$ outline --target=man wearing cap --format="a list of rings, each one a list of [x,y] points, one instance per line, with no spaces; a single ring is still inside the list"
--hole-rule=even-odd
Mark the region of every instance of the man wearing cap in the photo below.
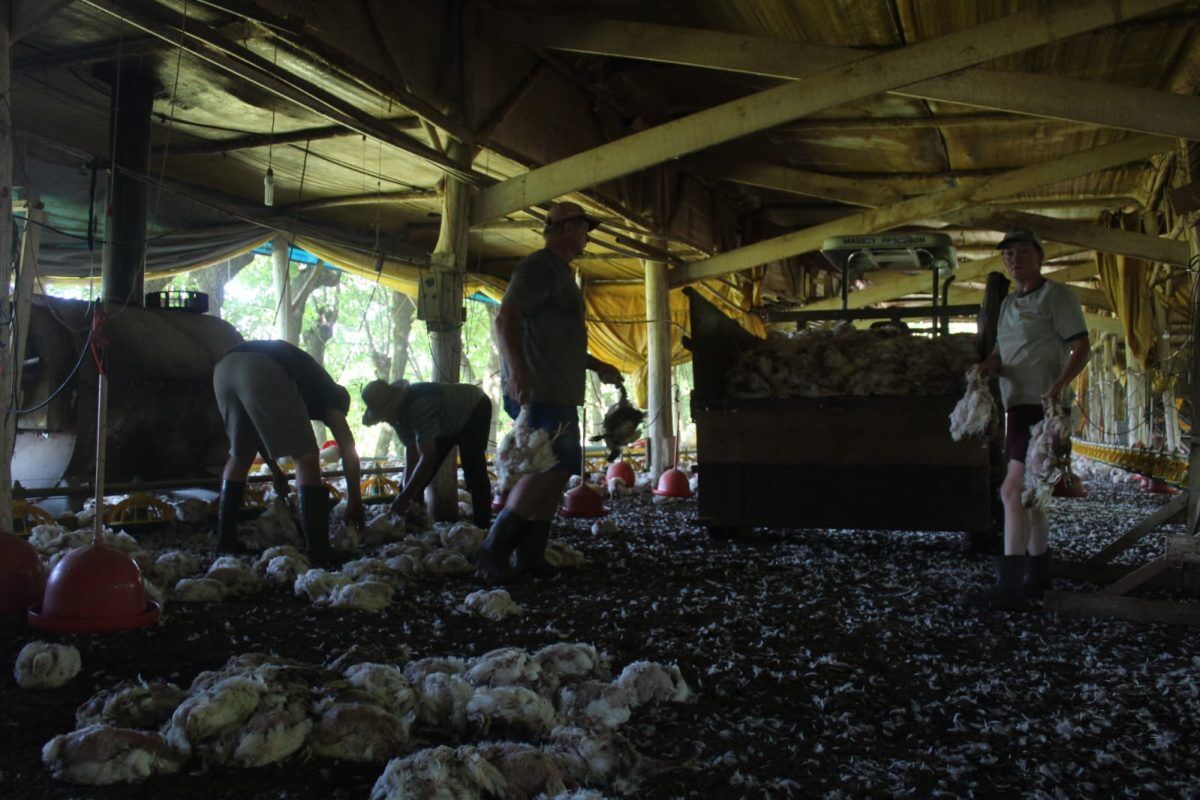
[[[362,397],[367,408],[362,420],[365,426],[385,422],[392,425],[406,450],[405,485],[390,507],[394,513],[403,513],[428,485],[447,456],[457,445],[465,482],[471,495],[473,524],[485,530],[490,526],[490,481],[487,473],[486,456],[491,425],[492,403],[479,387],[469,384],[413,383],[402,381],[392,384],[376,379],[362,389]]]
[[[1006,412],[1005,458],[1008,467],[1000,491],[1005,513],[1005,554],[995,558],[996,582],[991,588],[967,596],[968,604],[985,608],[1020,609],[1027,598],[1041,599],[1049,585],[1048,519],[1045,510],[1024,507],[1021,500],[1031,427],[1043,418],[1043,401],[1069,406],[1072,401],[1070,383],[1085,367],[1090,356],[1088,330],[1079,300],[1067,286],[1047,280],[1040,274],[1045,252],[1039,236],[1031,230],[1017,229],[1008,233],[999,244],[1006,270],[1017,288],[1003,300],[999,314],[996,349],[978,367],[999,376],[1001,393]]]
[[[597,224],[578,204],[558,201],[548,209],[543,232],[545,247],[523,259],[516,267],[503,298],[496,322],[496,338],[503,361],[505,412],[515,419],[522,406],[528,406],[527,420],[531,426],[558,435],[553,444],[557,465],[549,471],[521,478],[509,493],[504,510],[498,515],[478,553],[479,575],[487,582],[504,583],[514,579],[510,558],[516,552],[515,567],[519,577],[552,577],[557,571],[543,558],[553,516],[569,477],[581,471],[582,449],[577,407],[583,403],[586,369],[594,370],[604,383],[621,384],[620,371],[588,354],[583,298],[570,265],[584,251],[589,233]]]
[[[224,469],[220,500],[217,551],[238,553],[237,522],[245,491],[246,478],[255,456],[261,451],[275,479],[276,492],[283,498],[288,494],[288,481],[275,460],[285,455],[295,460],[301,524],[307,554],[314,563],[329,563],[334,559],[329,540],[329,494],[322,484],[318,446],[309,420],[318,420],[328,426],[339,446],[347,481],[347,518],[359,526],[365,521],[360,494],[360,467],[354,437],[346,421],[351,396],[309,354],[282,340],[246,341],[228,350],[214,369],[214,390],[230,443],[230,454]]]

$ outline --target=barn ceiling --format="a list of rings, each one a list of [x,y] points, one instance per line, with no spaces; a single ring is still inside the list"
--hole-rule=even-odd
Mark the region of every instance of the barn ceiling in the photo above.
[[[436,242],[445,176],[478,186],[467,269],[503,275],[538,243],[538,207],[557,195],[578,198],[607,222],[579,264],[590,281],[638,280],[646,251],[671,260],[673,282],[822,264],[811,241],[821,232],[935,228],[953,235],[962,261],[986,257],[1014,211],[1060,220],[1056,234],[1083,251],[1096,246],[1089,233],[1102,210],[1149,211],[1162,154],[1200,136],[1200,3],[1136,0],[1047,4],[1014,0],[821,0],[799,3],[699,0],[511,0],[495,3],[367,0],[75,0],[51,14],[13,47],[13,109],[28,185],[46,203],[48,224],[68,235],[47,234],[43,245],[77,249],[87,219],[92,167],[108,161],[109,95],[104,66],[141,70],[155,78],[151,229],[158,233],[246,220],[288,232],[300,226],[366,252],[382,250],[402,262],[419,263]],[[262,206],[263,178],[269,165],[277,186],[275,208]],[[457,163],[447,153],[451,138],[470,144],[470,162]],[[767,283],[781,298],[797,288],[777,278]],[[81,262],[66,259],[55,268],[78,274]],[[1118,246],[1140,247],[1135,234]]]

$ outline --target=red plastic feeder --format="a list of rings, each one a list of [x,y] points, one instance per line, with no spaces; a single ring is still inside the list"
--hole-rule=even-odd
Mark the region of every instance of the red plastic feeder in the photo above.
[[[626,487],[632,488],[636,481],[634,470],[630,463],[625,461],[616,461],[609,465],[606,472],[606,482],[614,478],[619,478],[625,483]]]
[[[22,612],[40,602],[46,582],[46,573],[42,562],[35,548],[26,540],[7,532],[0,532],[0,613]]]
[[[609,513],[609,509],[603,505],[601,495],[586,485],[581,485],[564,493],[563,503],[558,511],[559,515],[569,518],[583,518],[604,516]]]
[[[1088,493],[1081,480],[1078,476],[1072,475],[1065,475],[1055,486],[1053,492],[1053,497],[1072,498],[1086,498]]]
[[[34,627],[58,633],[104,633],[138,629],[157,622],[160,612],[159,605],[146,599],[142,575],[136,562],[120,550],[98,541],[73,550],[63,557],[52,571],[47,582],[41,608],[28,610],[28,621]]]
[[[652,491],[657,496],[681,498],[691,497],[693,493],[690,488],[688,475],[677,467],[665,471],[660,477],[658,487]]]
[[[1181,490],[1157,479],[1150,479],[1142,486],[1147,493],[1172,495],[1178,494]]]

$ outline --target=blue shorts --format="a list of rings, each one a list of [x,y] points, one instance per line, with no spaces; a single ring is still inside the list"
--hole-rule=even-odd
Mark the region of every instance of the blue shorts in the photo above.
[[[553,442],[553,451],[557,460],[557,466],[572,475],[581,475],[582,458],[581,435],[578,418],[578,410],[576,406],[564,404],[533,401],[528,404],[529,410],[527,421],[532,428],[548,431],[552,436],[561,429],[562,433]],[[520,405],[506,394],[503,398],[504,410],[514,421],[520,412]]]

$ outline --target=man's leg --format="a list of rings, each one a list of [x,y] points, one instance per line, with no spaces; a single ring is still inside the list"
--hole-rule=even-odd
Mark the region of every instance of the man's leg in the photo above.
[[[218,510],[218,534],[216,547],[217,553],[240,553],[245,550],[238,539],[238,519],[244,499],[247,476],[253,461],[253,457],[237,456],[231,454],[228,458],[223,471]]]
[[[490,402],[479,404],[487,414],[478,411],[473,415],[466,428],[460,435],[458,441],[459,454],[462,465],[464,482],[471,496],[472,508],[472,521],[475,526],[487,530],[491,523],[491,486],[487,471],[486,454],[490,424],[491,409]]]
[[[525,535],[516,550],[516,570],[520,574],[538,578],[554,578],[560,571],[545,559],[545,551],[549,540],[553,517],[562,497],[562,493],[570,477],[569,473],[565,473],[554,491],[546,494],[538,506],[525,530]]]
[[[1005,512],[1005,555],[994,557],[995,583],[987,589],[968,595],[966,601],[968,605],[1009,610],[1015,610],[1024,606],[1024,590],[1022,582],[1025,573],[1026,549],[1029,545],[1031,521],[1029,511],[1020,503],[1026,465],[1021,461],[1009,460],[1006,476],[1001,486],[1000,493]]]
[[[1029,509],[1030,523],[1030,534],[1027,552],[1027,574],[1023,589],[1026,597],[1040,600],[1051,587],[1050,566],[1051,556],[1048,546],[1048,513],[1041,509]]]
[[[294,456],[301,527],[306,553],[315,564],[330,563],[332,559],[332,550],[329,539],[329,493],[322,483],[318,451],[313,451]]]
[[[488,536],[478,551],[477,563],[481,577],[490,582],[501,583],[511,580],[512,572],[509,561],[514,551],[527,535],[530,522],[538,515],[544,513],[543,509],[552,500],[556,503],[569,477],[569,471],[558,469],[522,477],[511,490],[505,507],[493,522]]]

